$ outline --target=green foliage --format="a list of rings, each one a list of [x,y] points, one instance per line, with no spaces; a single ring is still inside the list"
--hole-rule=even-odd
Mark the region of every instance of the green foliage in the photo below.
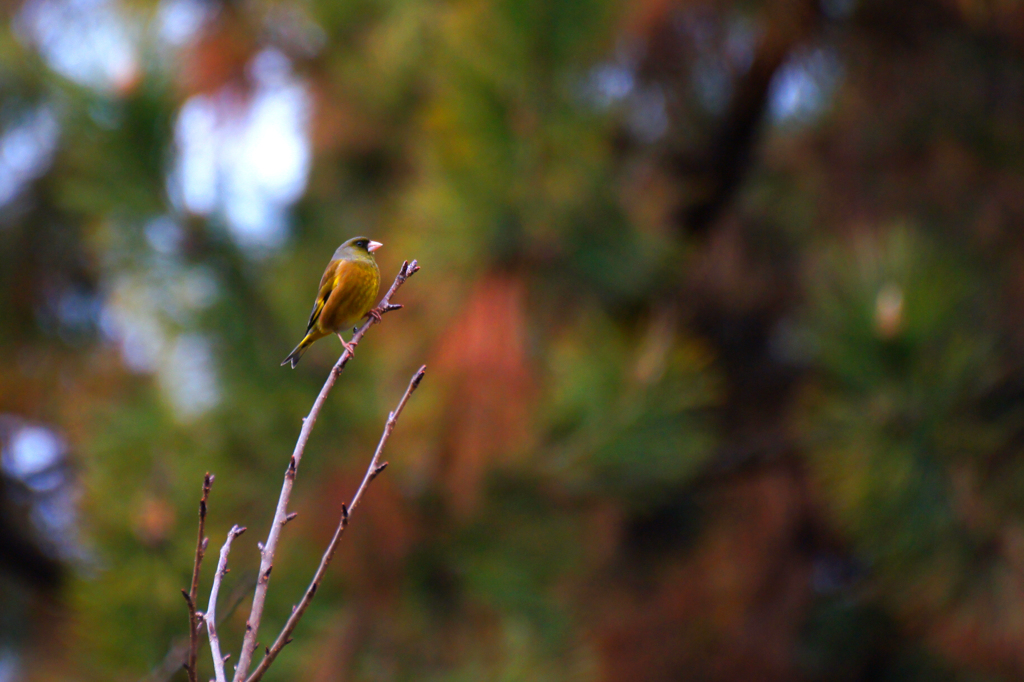
[[[967,585],[975,570],[969,556],[996,531],[990,523],[974,524],[963,514],[964,496],[977,494],[957,489],[958,483],[974,479],[1019,424],[1019,418],[992,420],[979,413],[978,404],[993,387],[993,340],[986,330],[989,315],[978,275],[968,275],[970,265],[935,247],[921,234],[899,226],[880,237],[825,256],[810,283],[811,298],[806,313],[808,339],[822,378],[811,390],[804,416],[811,460],[835,514],[898,600],[945,600]],[[904,586],[911,575],[917,586],[909,592]]]

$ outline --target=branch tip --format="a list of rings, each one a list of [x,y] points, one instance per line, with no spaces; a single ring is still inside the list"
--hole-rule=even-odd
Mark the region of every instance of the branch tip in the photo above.
[[[184,666],[188,675],[189,682],[198,682],[196,665],[199,642],[199,631],[202,620],[202,614],[196,611],[196,606],[201,565],[208,545],[208,539],[204,535],[206,514],[208,509],[207,503],[214,476],[210,472],[206,472],[203,479],[202,494],[199,503],[198,525],[197,538],[190,589],[186,594],[183,589],[189,613],[189,644],[187,657]]]
[[[236,524],[228,532],[224,543],[221,549],[218,563],[210,593],[209,606],[204,618],[210,645],[215,671],[216,682],[227,682],[224,663],[229,656],[222,656],[218,636],[216,630],[216,609],[219,592],[223,578],[230,570],[227,565],[228,556],[234,539],[246,529]]]

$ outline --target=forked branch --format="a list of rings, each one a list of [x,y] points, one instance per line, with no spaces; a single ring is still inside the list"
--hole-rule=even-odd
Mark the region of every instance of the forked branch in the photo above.
[[[339,521],[331,541],[324,553],[313,579],[299,603],[295,608],[272,646],[267,649],[265,657],[246,682],[258,682],[283,648],[291,641],[291,635],[318,590],[322,580],[332,559],[352,513],[358,504],[366,488],[387,466],[387,462],[380,463],[380,459],[383,449],[395,427],[398,418],[411,395],[419,385],[425,374],[426,366],[422,366],[413,376],[403,396],[394,411],[390,413],[377,448],[361,483],[348,507],[343,504]]]

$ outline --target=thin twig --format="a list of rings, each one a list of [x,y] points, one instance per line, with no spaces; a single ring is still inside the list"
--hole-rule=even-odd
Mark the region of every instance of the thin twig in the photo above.
[[[292,641],[291,635],[318,590],[322,580],[331,561],[346,527],[351,513],[356,507],[364,491],[377,475],[383,471],[387,463],[380,464],[380,457],[384,447],[396,425],[398,418],[411,395],[419,385],[425,374],[426,366],[422,366],[413,376],[401,400],[395,410],[390,413],[377,448],[362,481],[349,507],[342,505],[341,517],[331,541],[324,554],[312,581],[298,605],[294,608],[291,615],[273,644],[267,651],[263,659],[246,682],[258,682],[283,648]]]
[[[274,517],[267,539],[261,550],[261,562],[251,610],[247,620],[243,643],[233,681],[240,682],[246,678],[256,644],[275,552],[281,529],[287,521],[288,514],[287,510],[296,472],[311,432],[327,396],[353,353],[346,348],[334,366],[303,424],[292,455],[289,461]],[[382,315],[402,307],[390,302],[391,297],[407,279],[420,269],[415,260],[403,264],[391,287],[374,310],[377,314],[370,317],[354,334],[348,345],[354,349],[368,329],[379,321]]]
[[[246,528],[235,525],[230,530],[220,552],[220,556],[211,591],[208,608],[204,618],[210,643],[216,678],[216,682],[227,682],[224,666],[225,659],[222,655],[216,629],[216,604],[222,580],[227,571],[227,561],[231,545],[234,539],[245,532]]]
[[[208,538],[204,537],[208,498],[214,476],[206,471],[202,491],[202,495],[199,505],[199,513],[198,532],[191,585],[189,591],[182,590],[189,612],[189,645],[187,658],[184,666],[188,674],[189,682],[198,682],[196,668],[196,664],[199,642],[199,631],[202,618],[197,614],[196,607],[201,564],[208,544]]]

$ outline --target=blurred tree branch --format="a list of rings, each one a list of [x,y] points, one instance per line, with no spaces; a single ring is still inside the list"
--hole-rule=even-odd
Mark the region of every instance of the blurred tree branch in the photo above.
[[[733,96],[717,130],[704,149],[697,152],[676,150],[665,158],[669,171],[685,184],[701,189],[690,200],[679,206],[674,219],[679,228],[697,234],[704,234],[718,218],[734,196],[750,169],[769,102],[773,78],[792,52],[811,37],[820,24],[821,10],[816,0],[777,0],[768,6],[765,35],[758,45],[749,69],[735,84]]]

